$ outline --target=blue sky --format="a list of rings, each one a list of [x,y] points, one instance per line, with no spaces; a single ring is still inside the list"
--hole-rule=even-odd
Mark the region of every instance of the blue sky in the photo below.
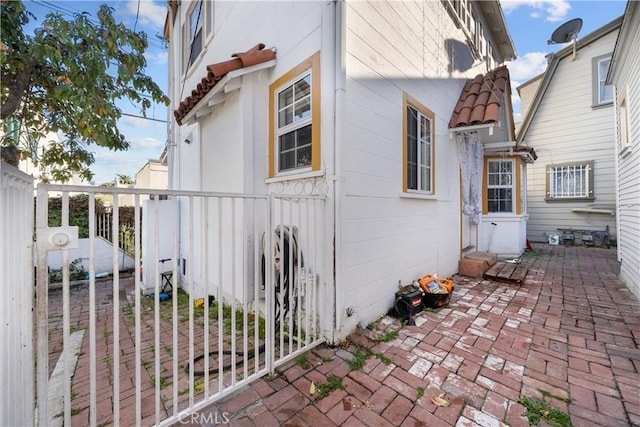
[[[626,4],[625,0],[591,1],[547,1],[525,0],[500,0],[511,36],[516,48],[518,59],[507,64],[512,82],[514,110],[516,122],[520,120],[520,101],[514,88],[545,71],[547,62],[546,55],[556,52],[562,49],[564,45],[552,44],[548,46],[547,41],[555,29],[563,23],[574,18],[581,18],[583,23],[578,39],[605,25],[623,14]]]
[[[578,38],[591,32],[622,15],[626,4],[626,0],[590,1],[586,0],[580,1],[500,0],[502,5],[509,30],[519,57],[508,64],[512,81],[514,110],[518,122],[520,118],[520,101],[514,88],[543,72],[546,66],[546,56],[561,49],[563,45],[548,45],[547,41],[555,29],[565,21],[575,18],[582,18],[583,26]],[[133,177],[148,159],[157,159],[162,152],[167,136],[165,123],[126,116],[119,122],[120,130],[132,144],[128,152],[116,152],[99,149],[94,150],[96,162],[91,168],[95,175],[94,182],[99,183],[113,180],[118,173]],[[147,72],[166,93],[167,85],[167,51],[155,36],[162,33],[166,12],[166,1],[162,0],[108,0],[104,1],[115,9],[114,16],[130,28],[145,31],[149,37],[150,47],[147,52]],[[28,9],[38,16],[43,16],[46,12],[57,11],[70,17],[73,12],[88,11],[94,15],[102,1],[76,1],[38,0],[25,2]],[[167,120],[167,107],[159,105],[148,112],[148,116],[161,120]],[[120,106],[123,112],[134,115],[141,114],[130,104],[124,103]]]
[[[146,72],[167,93],[168,55],[163,43],[156,37],[162,34],[166,12],[166,1],[135,0],[79,1],[36,0],[24,2],[28,10],[38,17],[38,21],[30,23],[30,28],[34,28],[42,23],[42,17],[48,13],[57,12],[71,20],[73,13],[88,12],[94,17],[101,4],[105,3],[114,9],[113,13],[116,20],[124,23],[127,27],[146,32],[149,40],[149,47],[146,52],[147,65]],[[131,116],[141,116],[141,111],[129,101],[118,104],[124,114],[129,114],[122,117],[118,123],[120,130],[130,142],[130,148],[126,152],[101,149],[92,144],[88,149],[93,152],[96,160],[91,169],[94,174],[94,182],[98,184],[107,181],[113,181],[117,174],[129,175],[132,179],[148,159],[158,159],[163,150],[167,136],[166,123],[152,120],[147,120]],[[147,117],[167,121],[167,107],[163,105],[154,105],[147,113]]]

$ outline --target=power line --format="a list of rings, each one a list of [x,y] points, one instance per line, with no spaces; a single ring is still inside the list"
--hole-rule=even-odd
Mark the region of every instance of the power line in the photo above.
[[[140,7],[140,0],[138,0],[136,16],[136,19],[134,24],[133,31],[135,32],[137,25],[139,17]]]
[[[168,121],[164,120],[137,115],[126,113],[121,113],[121,115],[131,117],[147,120],[149,120],[158,122],[167,123],[167,122]]]
[[[42,7],[51,11],[59,13],[70,17],[74,17],[80,14],[86,14],[88,21],[95,25],[99,25],[99,21],[92,19],[93,15],[89,12],[85,11],[81,11],[77,9],[73,9],[69,7],[64,7],[59,4],[53,3],[49,1],[45,0],[33,0],[33,2],[38,4]],[[148,45],[160,49],[165,49],[165,46],[161,43],[147,36],[147,41]],[[138,20],[140,7],[140,0],[138,2],[138,8],[136,16],[136,21],[133,30],[135,33]]]

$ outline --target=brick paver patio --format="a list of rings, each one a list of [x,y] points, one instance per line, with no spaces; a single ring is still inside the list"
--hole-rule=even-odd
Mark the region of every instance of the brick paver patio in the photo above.
[[[321,347],[308,354],[308,367],[292,362],[275,377],[259,380],[235,396],[208,409],[198,421],[229,419],[232,426],[316,426],[320,425],[369,426],[527,426],[526,407],[518,402],[521,397],[537,398],[568,414],[573,426],[640,426],[640,304],[616,276],[619,270],[615,250],[540,244],[521,259],[530,269],[523,285],[455,277],[456,286],[450,306],[436,313],[426,311],[415,317],[416,326],[404,326],[395,318],[385,316],[371,329],[365,329],[353,335],[345,346],[337,348]],[[327,384],[331,375],[341,378],[342,389],[337,388],[321,399],[309,393],[311,384]],[[358,344],[371,348],[379,357],[371,356],[360,370],[352,370],[348,362],[358,355]],[[448,407],[436,406],[430,399],[441,394],[451,403]],[[390,331],[397,331],[397,337],[389,342],[379,342]]]
[[[235,426],[313,426],[324,425],[363,426],[527,426],[526,407],[518,402],[524,397],[539,399],[569,415],[573,426],[640,426],[640,303],[617,277],[619,269],[614,249],[557,246],[539,244],[521,258],[530,271],[522,285],[455,276],[455,289],[449,307],[436,311],[425,311],[414,317],[416,326],[405,326],[396,318],[386,316],[356,332],[339,347],[321,346],[306,354],[306,360],[292,361],[271,377],[261,379],[194,416],[182,418],[198,425],[228,424]],[[152,424],[153,389],[143,392],[144,425]],[[109,302],[104,302],[98,323],[100,333],[109,334]],[[133,366],[125,358],[121,363],[121,384],[131,382]],[[122,403],[120,425],[131,425],[133,405]],[[74,392],[84,375],[81,356],[74,380]],[[86,424],[88,411],[84,410],[72,418],[76,425]],[[431,399],[443,393],[450,406],[436,406]],[[107,345],[98,347],[98,360],[108,353]],[[131,340],[127,326],[123,323],[120,335]],[[102,409],[109,421],[110,397]],[[78,315],[89,308],[73,302]],[[150,384],[151,375],[143,370],[143,384]],[[78,396],[71,407],[86,406]],[[89,354],[85,338],[82,351]],[[310,393],[312,381],[316,389],[315,395]],[[52,348],[52,364],[57,351]]]

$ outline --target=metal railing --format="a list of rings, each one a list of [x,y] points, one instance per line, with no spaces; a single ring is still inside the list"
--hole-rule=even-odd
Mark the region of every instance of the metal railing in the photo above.
[[[322,341],[325,279],[325,200],[319,196],[258,195],[43,185],[38,187],[36,210],[37,245],[38,423],[44,426],[57,419],[69,426],[77,419],[88,425],[108,424],[165,425],[179,421],[267,373]],[[135,210],[134,241],[135,272],[131,274],[118,270],[119,233],[113,233],[113,274],[105,278],[96,277],[94,245],[96,224],[95,200],[103,194],[133,194]],[[68,253],[77,240],[72,227],[68,227],[68,193],[81,191],[89,195],[89,279],[85,285],[69,287]],[[61,249],[64,261],[62,290],[47,290],[46,253]],[[62,227],[47,227],[47,198],[53,192],[62,192]],[[48,370],[55,365],[62,387],[52,386]],[[119,229],[117,196],[114,200],[111,229]],[[144,195],[155,196],[143,202]],[[51,396],[59,388],[59,396]]]

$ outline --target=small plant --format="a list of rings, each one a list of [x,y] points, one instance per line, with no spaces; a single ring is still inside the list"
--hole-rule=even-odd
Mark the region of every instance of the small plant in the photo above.
[[[150,363],[151,362],[145,359],[144,359],[142,360],[141,361],[141,366],[143,367],[147,367]]]
[[[567,397],[565,397],[553,394],[546,390],[542,389],[538,389],[538,390],[544,397],[548,397],[565,402],[565,403],[569,403],[571,402],[571,398]]]
[[[71,408],[71,412],[70,410],[71,416],[74,416],[79,414],[84,410],[81,408]],[[60,418],[64,416],[64,412],[60,412],[60,413],[54,415],[53,418]]]
[[[318,401],[329,395],[330,392],[337,389],[342,389],[343,387],[342,383],[342,379],[332,374],[327,377],[327,383],[321,383],[317,385],[318,395]]]
[[[383,363],[387,365],[388,365],[392,364],[392,360],[381,353],[376,353],[375,356]]]
[[[351,370],[360,370],[363,366],[367,359],[374,355],[373,354],[372,350],[362,345],[358,345],[355,353],[354,354],[352,359],[347,362]]]
[[[167,379],[164,377],[160,377],[159,386],[159,387],[161,390],[167,387],[168,385]],[[151,383],[155,388],[156,384],[156,379],[157,378],[153,377],[151,379]]]
[[[553,426],[560,427],[571,427],[571,424],[569,415],[548,404],[548,403],[535,398],[522,397],[517,401],[528,409],[523,415],[528,419],[530,425],[537,425],[541,419]]]
[[[397,338],[398,336],[398,332],[396,331],[389,331],[382,336],[377,339],[376,342],[389,342]]]
[[[295,358],[295,362],[301,367],[303,368],[307,368],[309,364],[308,361],[307,356],[304,354],[300,354]]]
[[[417,386],[416,401],[417,401],[421,399],[424,395],[425,391],[425,388],[420,386],[418,388]]]
[[[377,322],[373,321],[368,324],[367,323],[366,329],[371,330],[373,330],[375,328],[376,324],[376,323]]]
[[[347,362],[351,370],[360,370],[363,366],[367,359],[374,356],[387,365],[391,364],[393,361],[381,353],[375,353],[370,349],[360,344],[355,345],[357,348],[354,354],[352,359]]]
[[[87,272],[84,268],[82,262],[82,258],[75,258],[69,265],[69,281],[82,280],[86,278]],[[62,267],[55,269],[49,269],[49,283],[57,283],[62,282],[63,276],[63,268]]]

